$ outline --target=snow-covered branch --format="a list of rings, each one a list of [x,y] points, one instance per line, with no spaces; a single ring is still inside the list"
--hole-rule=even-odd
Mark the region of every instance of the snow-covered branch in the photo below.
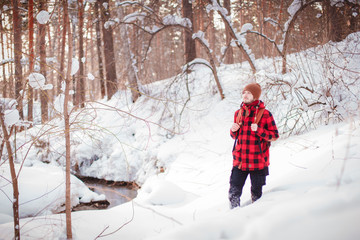
[[[251,54],[251,50],[247,44],[246,43],[246,39],[244,38],[240,38],[241,34],[237,33],[233,27],[231,20],[231,17],[227,15],[228,13],[226,9],[220,6],[217,0],[208,0],[209,4],[206,8],[208,12],[212,10],[218,12],[226,25],[227,25],[230,31],[229,30],[231,37],[236,41],[234,41],[237,46],[244,54],[246,59],[249,63],[252,69],[253,73],[255,73],[256,72],[255,61],[253,54]]]
[[[137,1],[124,1],[122,2],[116,2],[115,6],[118,7],[122,7],[132,5],[138,5],[140,6],[147,11],[151,13],[154,13],[153,9],[152,9],[149,7]]]

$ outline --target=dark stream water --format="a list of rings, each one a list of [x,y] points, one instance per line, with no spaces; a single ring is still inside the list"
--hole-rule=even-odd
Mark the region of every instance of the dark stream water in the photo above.
[[[90,182],[86,182],[85,180],[85,183],[90,189],[99,194],[103,194],[106,196],[106,200],[110,202],[109,208],[125,203],[132,200],[133,199],[137,196],[137,190],[132,187],[126,186],[118,186],[115,184],[112,185],[110,184],[99,182],[101,183]]]
[[[105,207],[110,208],[125,203],[134,199],[137,195],[137,190],[140,188],[136,184],[132,183],[120,182],[109,181],[87,177],[79,177],[87,186],[91,190],[99,194],[104,194],[106,199],[109,203],[105,204],[101,203],[100,205],[96,204],[89,206],[79,206],[76,210],[96,209],[100,209]]]

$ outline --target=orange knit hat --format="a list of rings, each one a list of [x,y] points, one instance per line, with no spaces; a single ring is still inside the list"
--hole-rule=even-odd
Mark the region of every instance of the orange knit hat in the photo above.
[[[251,92],[254,98],[254,100],[259,100],[261,93],[261,86],[257,83],[253,83],[246,85],[243,90],[243,91],[247,91]]]

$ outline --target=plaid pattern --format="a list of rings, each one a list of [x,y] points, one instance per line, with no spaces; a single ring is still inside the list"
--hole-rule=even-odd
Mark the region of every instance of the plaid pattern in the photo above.
[[[233,139],[237,139],[233,152],[233,166],[239,168],[244,171],[248,171],[261,170],[268,166],[269,166],[269,149],[270,145],[269,141],[276,139],[279,137],[278,131],[273,116],[266,108],[258,124],[258,128],[256,132],[251,131],[251,125],[254,121],[257,111],[256,106],[258,105],[260,109],[265,107],[263,102],[259,101],[256,101],[248,105],[242,104],[243,111],[237,110],[234,116],[234,123],[240,111],[242,113],[241,128],[237,131],[233,133],[230,129],[230,134]],[[246,116],[246,107],[248,110],[248,116]]]

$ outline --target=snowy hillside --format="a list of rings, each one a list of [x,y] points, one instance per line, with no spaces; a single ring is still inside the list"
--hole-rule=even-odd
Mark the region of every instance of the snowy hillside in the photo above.
[[[119,181],[136,181],[143,184],[138,196],[134,201],[106,210],[75,212],[73,216],[73,233],[75,239],[94,239],[99,235],[112,234],[102,239],[341,239],[356,239],[360,232],[356,222],[360,212],[360,140],[360,124],[358,115],[360,86],[357,75],[360,71],[360,58],[359,33],[350,35],[346,41],[338,44],[330,44],[288,56],[292,71],[285,75],[275,74],[282,62],[271,59],[261,59],[256,62],[258,69],[256,80],[264,87],[263,99],[274,116],[282,135],[281,139],[272,144],[270,155],[270,171],[263,197],[254,204],[250,204],[250,186],[246,183],[242,199],[242,208],[229,210],[227,197],[228,183],[232,162],[231,150],[233,142],[229,135],[229,131],[235,111],[241,102],[240,94],[242,87],[253,79],[246,63],[220,67],[219,73],[226,98],[221,101],[218,95],[209,68],[197,67],[188,78],[182,77],[166,80],[142,87],[145,94],[134,104],[130,103],[127,92],[120,92],[109,101],[102,101],[88,105],[86,109],[73,115],[72,156],[83,175]],[[62,165],[64,151],[61,120],[55,119],[47,126],[36,126],[22,136],[17,136],[17,145],[22,147],[17,160],[29,167],[43,161],[54,167]],[[21,231],[24,239],[63,239],[65,235],[65,216],[61,214],[21,219]],[[0,239],[12,239],[12,222],[1,221],[0,230]],[[50,151],[44,151],[39,144],[31,148],[28,140],[35,137],[42,143],[49,144]],[[159,167],[166,169],[160,174]]]

